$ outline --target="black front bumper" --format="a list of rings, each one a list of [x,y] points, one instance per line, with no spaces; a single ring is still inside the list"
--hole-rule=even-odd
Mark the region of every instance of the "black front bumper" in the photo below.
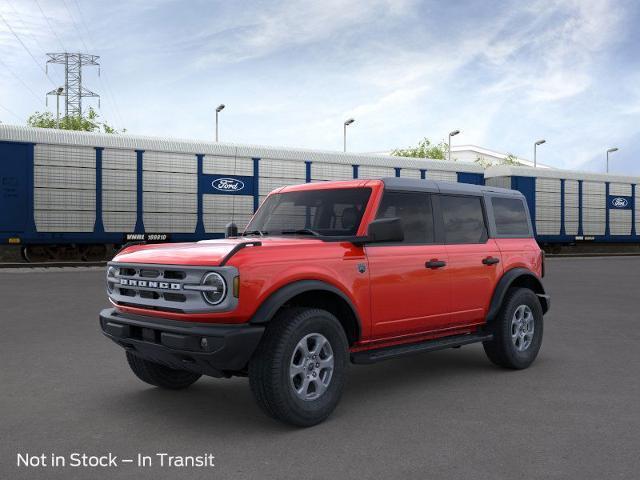
[[[185,370],[216,377],[226,376],[244,371],[264,332],[264,327],[245,324],[241,325],[216,325],[172,321],[151,317],[120,313],[114,307],[100,311],[100,323],[103,333],[119,345],[131,352],[150,361],[162,364],[171,368]]]

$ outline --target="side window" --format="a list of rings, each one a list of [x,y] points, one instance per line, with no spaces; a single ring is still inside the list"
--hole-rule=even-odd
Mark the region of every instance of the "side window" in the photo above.
[[[531,236],[524,203],[521,198],[508,198],[492,197],[491,199],[496,226],[496,232],[498,235],[511,236],[518,236],[527,237]]]
[[[487,241],[488,235],[484,218],[482,205],[480,197],[470,196],[460,196],[440,195],[440,202],[444,226],[446,243],[453,244],[483,243]]]
[[[401,219],[404,229],[404,244],[425,244],[434,242],[434,229],[433,214],[430,195],[425,193],[397,192],[385,192],[378,211],[377,218],[392,218],[397,217]]]

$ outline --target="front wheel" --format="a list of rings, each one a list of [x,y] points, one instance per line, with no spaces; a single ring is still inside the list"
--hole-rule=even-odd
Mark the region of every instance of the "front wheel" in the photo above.
[[[321,422],[328,417],[335,408],[343,392],[348,355],[348,344],[344,330],[335,316],[324,310],[308,308],[290,308],[282,311],[271,321],[260,344],[249,365],[249,376],[251,389],[262,410],[273,418],[298,426],[307,427]]]
[[[493,339],[483,343],[484,350],[490,360],[496,365],[513,369],[524,369],[531,365],[537,356],[542,343],[543,327],[543,312],[538,298],[532,290],[525,288],[513,288],[507,292],[501,310],[490,326],[490,330],[493,334]]]

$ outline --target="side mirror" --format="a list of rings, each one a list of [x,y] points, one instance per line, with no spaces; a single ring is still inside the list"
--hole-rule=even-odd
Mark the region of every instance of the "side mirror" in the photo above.
[[[236,237],[238,236],[238,228],[236,224],[232,222],[229,222],[225,227],[225,238]]]
[[[395,242],[402,242],[404,239],[404,231],[401,219],[399,218],[382,218],[374,220],[369,224],[367,237],[364,243]]]

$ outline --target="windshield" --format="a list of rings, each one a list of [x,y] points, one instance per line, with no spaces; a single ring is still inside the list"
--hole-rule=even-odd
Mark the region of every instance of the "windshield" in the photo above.
[[[245,230],[245,235],[253,234],[258,235],[275,235],[290,234],[324,236],[355,236],[372,190],[368,188],[349,188],[347,189],[331,189],[296,191],[271,195],[267,198]]]

